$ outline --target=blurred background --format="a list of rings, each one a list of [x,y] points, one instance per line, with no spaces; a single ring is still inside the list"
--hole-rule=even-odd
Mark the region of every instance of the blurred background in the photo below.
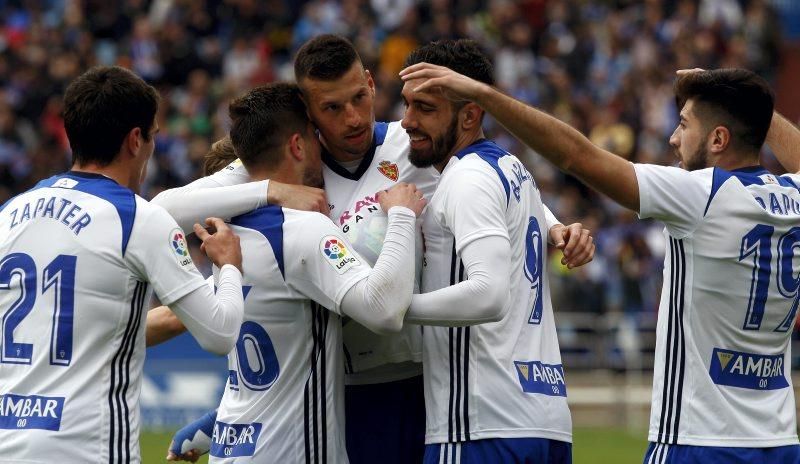
[[[164,189],[183,185],[199,176],[202,155],[228,131],[227,104],[230,98],[256,85],[293,78],[291,61],[300,44],[319,33],[336,33],[352,39],[377,84],[376,119],[395,120],[402,118],[397,73],[409,51],[433,39],[474,37],[493,58],[498,86],[513,96],[548,111],[582,131],[596,143],[632,161],[672,165],[675,161],[667,141],[678,122],[672,87],[676,68],[746,67],[768,79],[777,93],[777,109],[795,123],[800,115],[800,0],[659,0],[637,1],[541,0],[342,0],[291,1],[287,0],[0,0],[0,203],[70,165],[70,150],[61,118],[63,92],[68,82],[92,65],[123,65],[157,87],[163,97],[155,152],[142,193],[148,199]],[[546,203],[564,223],[581,221],[593,231],[598,247],[593,263],[571,272],[559,265],[560,253],[553,253],[550,269],[553,298],[576,429],[576,462],[612,462],[591,454],[599,442],[632,439],[639,460],[644,447],[664,246],[660,225],[641,220],[553,169],[487,119],[488,135],[525,161],[541,189]],[[225,360],[204,355],[188,336],[149,350],[141,401],[145,426],[153,430],[171,430],[216,405],[225,380]],[[146,434],[142,444],[163,450],[166,435]],[[783,171],[766,148],[763,162],[777,173]],[[192,253],[202,272],[209,273],[208,264],[196,248]],[[607,440],[601,428],[620,431]],[[626,462],[617,446],[614,462]]]

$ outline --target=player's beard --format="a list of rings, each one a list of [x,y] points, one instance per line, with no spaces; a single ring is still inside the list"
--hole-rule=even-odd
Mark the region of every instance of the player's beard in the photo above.
[[[431,138],[431,147],[426,150],[420,150],[410,149],[409,160],[413,165],[419,168],[425,168],[442,163],[450,154],[456,142],[457,136],[458,113],[454,112],[453,116],[446,130],[441,136],[435,137],[431,137],[427,134],[417,131],[413,131],[409,132],[409,136],[415,133],[421,133]]]
[[[708,160],[708,152],[705,146],[701,144],[698,148],[692,155],[685,158],[683,162],[683,167],[688,171],[692,171],[702,169],[709,167]]]

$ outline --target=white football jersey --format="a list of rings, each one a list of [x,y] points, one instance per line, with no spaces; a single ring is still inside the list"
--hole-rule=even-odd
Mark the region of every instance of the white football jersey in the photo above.
[[[360,255],[371,265],[375,263],[382,247],[388,220],[376,198],[376,192],[390,188],[398,182],[414,183],[429,201],[437,184],[439,175],[435,168],[417,168],[408,161],[409,137],[398,121],[390,123],[376,122],[374,126],[373,147],[363,158],[355,172],[351,173],[336,162],[327,153],[323,153],[325,189],[330,207],[330,217],[341,229]],[[343,328],[347,383],[367,382],[372,375],[365,373],[360,376],[350,375],[372,369],[382,365],[407,361],[421,362],[421,331],[419,326],[408,324],[398,334],[378,335],[352,320],[346,320]],[[418,274],[421,269],[422,239],[417,236],[418,258],[417,268]],[[387,379],[396,380],[387,372],[378,375]]]
[[[370,268],[343,237],[341,232],[325,215],[269,206],[232,219],[231,227],[240,236],[243,253],[243,279],[245,302],[244,320],[235,349],[228,355],[229,377],[213,430],[210,462],[219,463],[287,463],[291,462],[346,463],[344,424],[343,360],[339,306],[343,297],[354,284],[368,276]]]
[[[657,341],[649,441],[667,444],[738,447],[769,447],[798,444],[791,374],[790,340],[799,299],[800,245],[800,177],[792,175],[775,176],[759,167],[730,171],[712,168],[689,172],[673,167],[635,165],[640,194],[640,216],[664,221],[667,246],[657,329]]]
[[[0,462],[139,462],[139,394],[145,351],[145,321],[152,285],[163,304],[170,304],[205,284],[190,258],[183,232],[165,210],[149,203],[105,176],[71,172],[49,178],[5,204],[0,213],[0,304],[2,339],[0,343]]]
[[[502,321],[458,328],[425,327],[423,333],[425,394],[427,418],[426,443],[460,442],[479,439],[532,437],[571,441],[571,420],[566,398],[567,392],[554,323],[547,274],[547,229],[545,213],[538,190],[530,174],[516,157],[507,153],[491,141],[481,140],[457,153],[443,170],[439,185],[424,216],[423,229],[426,245],[422,291],[430,292],[461,282],[465,277],[459,254],[468,243],[487,236],[507,237],[511,243],[510,307]]]

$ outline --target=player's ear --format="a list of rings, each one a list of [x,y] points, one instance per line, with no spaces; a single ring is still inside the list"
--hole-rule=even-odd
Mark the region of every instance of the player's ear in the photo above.
[[[710,132],[709,136],[710,151],[713,153],[721,153],[730,145],[731,135],[728,128],[720,125],[716,127]]]
[[[123,140],[121,151],[130,151],[130,153],[134,155],[138,155],[140,148],[144,141],[142,131],[140,127],[135,127],[130,130]]]
[[[300,133],[294,132],[290,137],[287,143],[289,155],[296,161],[303,161],[306,155],[305,141]]]
[[[481,118],[483,111],[478,105],[472,102],[469,102],[460,109],[459,114],[460,112],[459,118],[461,121],[462,128],[465,130],[473,130],[477,127],[481,127]]]
[[[364,71],[366,76],[367,84],[371,91],[373,98],[375,95],[375,85],[374,80],[369,70],[365,69]]]

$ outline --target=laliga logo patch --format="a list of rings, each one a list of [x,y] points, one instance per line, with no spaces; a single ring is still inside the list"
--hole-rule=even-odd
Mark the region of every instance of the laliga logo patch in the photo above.
[[[178,263],[182,266],[186,266],[192,264],[192,261],[189,252],[188,245],[185,239],[185,237],[181,229],[177,228],[171,231],[169,241],[174,253],[175,253]]]
[[[359,264],[359,260],[352,255],[344,244],[341,238],[334,236],[325,236],[320,243],[320,250],[326,261],[341,275],[351,268]]]
[[[397,182],[399,175],[399,170],[398,165],[385,160],[380,162],[377,168],[383,175],[391,180]]]

